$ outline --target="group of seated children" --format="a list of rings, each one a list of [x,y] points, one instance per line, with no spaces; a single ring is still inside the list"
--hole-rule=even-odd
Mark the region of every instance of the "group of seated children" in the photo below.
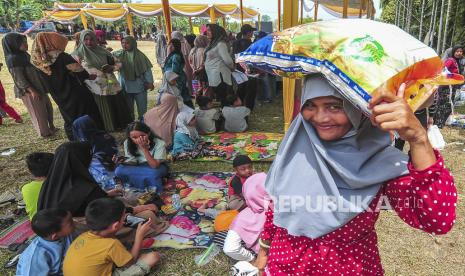
[[[146,205],[131,207],[124,203],[124,198],[114,198],[102,190],[92,178],[91,173],[79,170],[90,165],[91,155],[90,144],[86,142],[69,142],[60,146],[56,151],[55,155],[47,153],[33,153],[27,156],[27,164],[35,180],[23,187],[24,198],[33,231],[38,235],[21,255],[17,268],[17,275],[59,275],[63,272],[67,275],[146,275],[159,260],[159,255],[155,252],[138,257],[143,242],[150,246],[154,241],[143,237],[154,237],[165,230],[170,225],[156,216],[157,207]],[[228,184],[228,209],[234,211],[234,215],[227,223],[223,250],[229,256],[237,260],[252,261],[255,257],[255,248],[259,233],[263,227],[265,206],[268,199],[264,188],[265,174],[253,174],[252,161],[246,156],[237,156],[233,162],[235,173]],[[137,148],[148,160],[155,155],[149,151],[155,146],[146,141],[163,144],[153,137],[149,141],[150,134],[145,137],[139,125],[128,132],[131,140],[137,145],[145,145],[146,150]],[[214,209],[206,209],[203,205],[198,212],[221,221],[222,212]],[[133,231],[126,223],[127,218],[131,213],[144,220]],[[121,242],[134,243],[129,253]],[[86,198],[79,199],[86,189],[96,190],[87,194]],[[49,191],[54,180],[53,188],[62,193],[57,199],[57,193]],[[128,142],[125,147],[125,151],[130,151]],[[65,204],[61,199],[66,199],[70,201]],[[131,134],[134,130],[142,133]],[[79,210],[84,207],[84,212]]]
[[[250,114],[250,109],[242,105],[241,99],[235,94],[227,95],[226,104],[221,111],[217,108],[213,107],[213,103],[212,99],[206,96],[198,96],[196,100],[198,107],[194,112],[196,119],[196,125],[197,129],[200,134],[211,134],[220,130],[224,119],[224,130],[228,132],[234,132],[234,133],[247,131],[248,125],[247,121]]]
[[[138,225],[132,247],[129,252],[117,238],[116,233],[122,229],[126,220],[125,206],[119,199],[102,198],[93,201],[87,207],[85,213],[86,222],[89,230],[79,235],[75,229],[71,213],[61,209],[45,209],[38,212],[33,218],[31,224],[33,231],[38,235],[21,255],[17,267],[16,275],[20,276],[37,275],[70,275],[109,276],[113,275],[140,276],[148,274],[153,267],[159,262],[159,254],[155,252],[140,255],[144,238],[151,229],[151,219]]]

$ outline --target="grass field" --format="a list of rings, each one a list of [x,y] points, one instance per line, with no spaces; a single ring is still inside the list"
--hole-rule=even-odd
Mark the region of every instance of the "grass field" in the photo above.
[[[443,132],[446,140],[449,144],[443,152],[447,165],[453,173],[459,193],[459,199],[456,224],[451,232],[443,236],[433,237],[423,232],[409,227],[392,212],[384,211],[381,215],[377,224],[377,229],[382,262],[387,275],[465,275],[465,208],[463,204],[465,183],[465,130],[446,128]],[[13,81],[5,67],[0,73],[0,78],[7,92],[7,101],[27,119],[23,125],[16,124],[10,119],[4,119],[4,125],[0,127],[0,151],[12,147],[16,148],[16,153],[9,157],[0,157],[0,191],[17,189],[23,184],[30,181],[24,159],[27,154],[34,151],[46,151],[53,152],[55,148],[66,140],[63,128],[63,122],[56,107],[55,112],[56,125],[61,128],[57,136],[51,139],[38,138],[33,129],[25,108],[20,100],[14,99],[13,90]],[[195,267],[194,258],[202,250],[161,250],[162,263],[151,275],[192,275],[197,272],[203,275],[227,275],[229,268],[233,263],[222,253],[206,266],[201,268]],[[256,131],[281,132],[283,128],[282,103],[278,97],[273,103],[260,106],[255,110],[250,120],[250,129]],[[191,171],[195,172],[214,171],[231,171],[230,165],[219,162],[194,162],[184,161],[172,165],[173,171]],[[155,46],[153,42],[139,42],[139,47],[151,60],[155,61]],[[255,171],[266,171],[270,163],[258,163],[255,167]],[[9,255],[6,250],[0,250],[0,268]],[[161,80],[161,72],[154,61],[153,73],[156,79]],[[4,270],[0,269],[0,275],[14,275],[14,270]],[[155,98],[154,92],[149,92],[150,106],[153,106]],[[120,49],[120,44],[111,40],[110,45],[113,49]],[[70,42],[67,49],[68,53],[72,51],[74,42]],[[3,52],[0,48],[0,62],[4,62]],[[9,212],[8,208],[0,209],[1,214]],[[123,135],[117,134],[118,139]]]

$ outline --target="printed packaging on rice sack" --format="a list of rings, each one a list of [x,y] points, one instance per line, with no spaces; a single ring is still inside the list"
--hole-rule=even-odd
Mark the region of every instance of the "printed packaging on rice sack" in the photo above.
[[[320,72],[341,91],[343,95],[366,114],[370,114],[367,103],[373,95],[383,90],[388,90],[395,94],[402,83],[406,83],[405,98],[414,111],[425,102],[436,85],[451,85],[464,83],[463,76],[449,73],[444,70],[443,63],[435,51],[396,26],[370,20],[358,19],[341,19],[329,21],[321,21],[298,26],[274,33],[254,43],[245,51],[238,56],[237,62],[244,63],[277,75],[292,78],[301,78],[308,74]]]

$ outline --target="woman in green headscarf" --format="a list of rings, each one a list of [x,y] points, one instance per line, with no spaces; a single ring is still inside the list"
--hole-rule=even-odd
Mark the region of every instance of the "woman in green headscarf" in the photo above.
[[[112,131],[125,129],[128,124],[133,120],[130,114],[130,109],[127,100],[121,87],[113,72],[121,68],[121,63],[117,63],[109,51],[98,45],[96,36],[94,32],[90,30],[83,30],[80,35],[80,42],[72,55],[86,70],[90,75],[96,75],[95,80],[86,80],[85,82],[93,94],[104,123],[105,130]]]
[[[138,118],[142,119],[147,110],[147,90],[154,90],[152,70],[151,72],[152,65],[146,55],[137,48],[137,43],[134,37],[130,36],[126,36],[121,41],[122,49],[117,51],[113,52],[113,56],[122,63],[122,67],[119,73],[119,81],[121,86],[125,92],[130,108],[132,117],[134,114],[134,102],[137,106]]]

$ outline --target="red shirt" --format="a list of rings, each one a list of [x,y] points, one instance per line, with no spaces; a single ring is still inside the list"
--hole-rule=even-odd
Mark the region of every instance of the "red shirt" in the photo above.
[[[229,196],[236,195],[241,195],[242,193],[242,187],[245,182],[247,178],[240,177],[240,176],[236,174],[232,176],[228,184],[228,194]]]
[[[454,58],[448,58],[445,62],[444,64],[448,71],[451,73],[459,74],[459,68],[457,62]]]
[[[316,239],[312,239],[303,236],[297,237],[288,234],[286,229],[278,227],[273,224],[273,214],[271,208],[267,213],[267,217],[261,239],[265,241],[271,242],[266,270],[268,275],[383,275],[384,271],[382,267],[378,247],[375,226],[380,211],[361,213],[342,227],[326,235]],[[443,158],[436,152],[437,162],[426,170],[417,171],[410,162],[408,166],[410,174],[388,181],[380,190],[377,196],[370,204],[371,209],[375,210],[381,196],[386,196],[391,205],[402,220],[413,227],[435,235],[445,234],[450,230],[455,222],[456,212],[457,193],[453,178],[449,172],[444,166]],[[421,201],[423,202],[412,208],[407,207]]]

